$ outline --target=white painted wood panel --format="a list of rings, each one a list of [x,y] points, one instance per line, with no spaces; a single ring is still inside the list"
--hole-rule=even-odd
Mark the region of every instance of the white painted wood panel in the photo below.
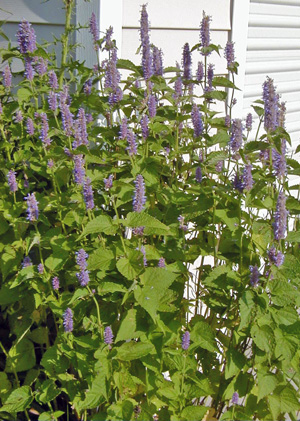
[[[297,27],[282,28],[274,27],[249,27],[248,36],[251,38],[289,38],[287,39],[295,38],[299,39],[300,35],[300,17],[299,19],[299,23]]]
[[[151,43],[162,49],[163,53],[164,66],[174,66],[176,61],[181,62],[182,58],[182,49],[185,42],[189,43],[191,47],[199,42],[199,31],[193,30],[177,30],[151,29]],[[123,31],[121,55],[122,57],[130,60],[137,64],[141,64],[141,54],[135,54],[140,44],[139,33],[138,29],[124,29]],[[226,62],[221,53],[221,57],[214,53],[211,57],[208,58],[208,63],[212,62],[216,66],[215,69],[216,73],[224,73],[226,70]],[[217,31],[212,31],[211,36],[212,42],[224,46],[227,41],[227,32]],[[198,61],[204,60],[200,53],[195,51],[192,56],[194,69],[195,71]]]
[[[147,9],[150,23],[152,28],[169,28],[188,29],[199,28],[202,17],[203,9],[207,15],[212,16],[211,28],[214,29],[230,30],[230,0],[179,0],[147,0]],[[123,0],[123,27],[138,27],[139,23],[141,6],[144,2],[140,0]]]
[[[297,6],[299,6],[299,2],[298,1],[292,5],[281,4],[283,5],[278,4],[274,8],[274,4],[268,3],[265,2],[261,3],[254,1],[252,1],[250,7],[250,13],[253,14],[259,14],[271,16],[277,16],[275,15],[284,16],[282,15],[289,16],[300,16],[300,13]]]

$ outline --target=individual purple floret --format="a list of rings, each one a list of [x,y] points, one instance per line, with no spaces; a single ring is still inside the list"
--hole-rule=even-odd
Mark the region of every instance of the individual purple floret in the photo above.
[[[190,344],[190,333],[187,331],[183,334],[182,339],[182,348],[183,350],[187,350],[189,348]]]
[[[202,181],[202,173],[201,166],[198,166],[196,169],[195,174],[195,178],[198,183],[201,183]]]
[[[11,71],[9,65],[6,65],[2,74],[3,76],[3,84],[5,88],[10,88],[12,84],[12,76]]]
[[[43,274],[44,270],[44,266],[41,262],[37,267],[39,274]]]
[[[75,252],[76,258],[76,262],[78,266],[79,266],[81,271],[83,271],[87,269],[87,264],[88,266],[87,260],[89,256],[84,249],[80,249],[79,251]]]
[[[73,313],[71,309],[69,308],[67,308],[63,315],[63,324],[65,332],[72,332],[73,330]]]
[[[91,78],[89,79],[84,83],[83,90],[85,94],[86,96],[87,94],[87,96],[91,94],[92,86],[92,80]]]
[[[237,173],[236,173],[233,180],[232,184],[234,189],[235,189],[241,193],[243,192],[243,181],[241,176]]]
[[[185,80],[189,80],[192,79],[192,69],[191,71],[192,62],[190,48],[188,43],[185,43],[183,49],[182,63],[183,69],[183,77]]]
[[[162,54],[162,50],[158,48],[155,46],[154,45],[152,50],[153,52],[153,68],[154,74],[158,76],[162,76],[163,74],[163,67]]]
[[[156,99],[154,95],[150,95],[148,101],[148,109],[150,118],[154,118],[156,114]]]
[[[147,115],[144,115],[141,119],[141,126],[142,136],[145,141],[148,138],[149,134],[149,128],[148,123],[149,125],[149,119]]]
[[[201,46],[205,48],[207,48],[210,44],[210,25],[211,17],[206,15],[203,11],[203,16],[200,27],[200,36]],[[207,56],[211,53],[209,52],[204,51],[206,52],[201,51],[202,55]]]
[[[45,147],[50,146],[51,142],[51,140],[48,134],[49,129],[48,120],[46,113],[42,112],[40,115],[41,121],[41,125],[40,134],[39,138],[40,138],[42,142]]]
[[[207,81],[209,88],[213,89],[212,88],[212,83],[214,75],[214,65],[210,63],[208,66],[207,75]]]
[[[37,221],[39,215],[38,204],[40,202],[37,202],[34,191],[33,193],[28,193],[28,194],[24,199],[27,203],[27,220],[31,221],[29,222],[33,222]]]
[[[267,80],[264,82],[263,87],[264,112],[264,125],[267,132],[275,130],[278,126],[279,114],[278,103],[279,97],[274,86],[273,79],[267,77]]]
[[[88,210],[92,210],[94,207],[94,201],[93,192],[91,184],[91,179],[88,177],[86,177],[84,181],[83,188],[83,192],[84,200],[86,205],[86,209]]]
[[[114,342],[113,341],[114,336],[112,330],[110,326],[107,326],[104,331],[104,342],[109,345],[110,345]]]
[[[48,60],[43,58],[44,57],[40,57],[36,58],[36,69],[39,76],[42,76],[47,73],[48,65]]]
[[[19,29],[16,35],[17,37],[20,52],[23,54],[32,53],[36,50],[36,37],[35,32],[31,25],[28,21],[24,20],[22,20],[22,21],[19,25]]]
[[[49,84],[52,89],[55,90],[59,88],[58,82],[56,74],[52,69],[50,72],[49,70]]]
[[[23,115],[21,111],[22,110],[18,110],[15,115],[15,118],[16,122],[21,123],[23,120]]]
[[[246,118],[246,122],[245,126],[247,131],[251,131],[252,130],[253,118],[251,113],[248,113]]]
[[[227,68],[230,70],[232,70],[234,66],[235,59],[234,48],[234,43],[231,41],[227,41],[225,48],[224,55],[227,61]]]
[[[92,12],[92,13],[89,24],[89,29],[91,34],[92,34],[94,45],[95,50],[98,50],[99,48],[99,44],[98,46],[97,42],[99,39],[99,30],[96,16],[94,12]]]
[[[79,185],[83,185],[84,181],[85,174],[85,170],[84,166],[85,164],[82,153],[78,155],[74,155],[73,160],[74,158],[74,175],[75,183]]]
[[[239,394],[236,392],[234,392],[232,396],[232,404],[236,405],[237,403],[238,405]]]
[[[52,283],[53,290],[59,290],[60,286],[59,279],[56,275],[54,278],[53,276]]]
[[[104,182],[105,188],[106,190],[110,190],[112,188],[113,182],[114,177],[112,173],[108,178],[103,180]]]
[[[137,146],[136,137],[134,133],[130,130],[128,130],[127,137],[128,146],[126,148],[127,151],[130,156],[133,156],[137,154]]]
[[[242,146],[243,136],[243,131],[242,120],[240,119],[234,119],[232,122],[231,132],[230,147],[233,152],[237,152]]]
[[[276,249],[273,245],[267,252],[270,264],[274,264],[275,266],[279,267],[283,264],[285,256],[284,255],[281,251],[277,250]]]
[[[139,174],[136,178],[135,182],[135,190],[133,198],[133,210],[136,212],[142,212],[144,208],[144,206],[146,202],[145,189],[145,185],[144,181],[143,176]]]
[[[123,140],[127,139],[128,128],[127,123],[127,119],[125,116],[122,120],[120,127],[119,138],[119,139],[123,139]]]
[[[75,148],[81,145],[88,145],[88,137],[86,125],[86,119],[85,112],[83,108],[80,108],[78,112],[77,119],[75,123],[75,128],[74,132],[75,140],[73,143],[73,148]]]
[[[196,79],[198,82],[202,82],[204,77],[204,66],[202,62],[198,62],[198,65],[196,75]]]
[[[253,186],[252,167],[252,165],[251,164],[247,164],[244,169],[242,179],[243,177],[243,189],[247,190],[245,191],[250,191]]]
[[[254,287],[258,284],[260,275],[259,270],[256,264],[255,266],[250,265],[249,267],[250,273],[250,282],[251,286],[255,286]]]
[[[158,267],[163,268],[165,268],[166,267],[165,260],[162,256],[159,260],[158,265]]]
[[[26,123],[26,129],[27,133],[31,136],[34,135],[34,124],[32,119],[31,118],[27,118]]]
[[[178,218],[179,224],[180,224],[179,227],[181,229],[184,231],[187,231],[188,229],[188,227],[185,223],[184,225],[185,220],[184,222],[184,218],[181,214]]]
[[[194,136],[195,138],[200,137],[203,131],[203,127],[202,116],[197,105],[197,104],[194,103],[192,107],[192,111],[191,114],[194,131]]]
[[[32,81],[34,77],[34,69],[32,65],[32,59],[27,57],[26,57],[24,62],[25,68],[24,76],[28,79],[26,80]]]
[[[283,192],[279,192],[278,198],[276,206],[275,217],[275,221],[273,225],[274,227],[274,238],[277,240],[284,239],[286,235],[287,223],[287,217],[288,213],[286,209],[285,202],[286,204],[286,198]]]
[[[9,188],[11,192],[16,192],[18,189],[18,187],[16,179],[16,172],[12,170],[10,170],[7,175],[8,182]]]
[[[22,264],[22,269],[26,268],[27,267],[32,266],[32,262],[29,256],[26,256],[23,261]]]

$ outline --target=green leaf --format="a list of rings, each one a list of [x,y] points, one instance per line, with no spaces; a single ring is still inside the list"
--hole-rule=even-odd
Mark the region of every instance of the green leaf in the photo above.
[[[18,88],[17,94],[18,100],[20,104],[27,101],[32,95],[32,93],[29,89],[25,88],[20,88],[19,90]]]
[[[53,418],[52,415],[55,417],[54,419],[58,419],[61,416],[65,414],[63,411],[56,411],[52,413],[50,412],[44,412],[39,416],[38,421],[49,421],[53,419]]]
[[[188,421],[201,420],[204,416],[209,410],[209,408],[202,406],[186,406],[181,413],[181,417]]]
[[[271,353],[274,343],[274,337],[273,332],[270,326],[266,325],[264,325],[260,327],[258,325],[254,325],[251,329],[251,335],[254,342],[260,349],[268,353]]]
[[[245,149],[244,147],[245,154],[255,151],[265,150],[269,148],[270,146],[268,143],[260,141],[250,141],[245,144]]]
[[[114,225],[111,218],[107,215],[100,215],[93,219],[94,220],[88,222],[84,229],[83,233],[78,237],[77,241],[78,241],[83,237],[89,234],[98,234],[103,232],[104,233],[108,235],[115,235],[118,229],[117,225]]]
[[[48,339],[48,328],[44,326],[39,326],[39,327],[30,332],[27,336],[30,339],[34,342],[42,345],[43,344],[47,343]]]
[[[238,89],[228,78],[224,77],[219,77],[217,76],[213,78],[212,84],[214,87],[218,86],[231,88],[236,89]]]
[[[140,257],[139,261],[130,260],[130,259],[124,257],[118,260],[116,265],[119,272],[126,278],[130,280],[136,279],[138,275],[142,270],[141,266],[142,258],[141,254],[138,250],[136,254],[139,259]]]
[[[9,225],[3,215],[3,213],[0,213],[0,235],[4,234],[9,228]]]
[[[107,395],[106,378],[105,374],[102,370],[95,378],[92,383],[91,388],[86,392],[86,396],[84,401],[80,403],[79,407],[80,407],[81,410],[88,409],[92,409],[97,407],[100,403],[104,401],[104,399],[107,399]]]
[[[9,394],[12,387],[11,383],[10,382],[7,377],[7,374],[3,372],[0,372],[0,397],[3,402],[7,397],[8,393]]]
[[[52,380],[48,379],[43,382],[39,388],[35,398],[41,404],[45,404],[52,401],[53,400],[60,394],[60,392],[57,388],[56,383]]]
[[[99,248],[94,251],[94,253],[89,256],[88,263],[88,270],[94,271],[93,270],[99,269],[103,271],[112,270],[115,266],[115,257],[114,253],[110,250],[109,249]]]
[[[286,241],[300,243],[300,231],[293,231],[289,232],[286,238]]]
[[[218,348],[215,341],[215,335],[212,329],[209,324],[203,321],[199,321],[193,326],[190,337],[193,343],[193,346],[198,346],[211,352],[215,352],[218,351]]]
[[[227,362],[225,368],[225,379],[228,379],[236,375],[241,372],[246,363],[246,357],[235,349],[234,348],[230,348],[227,352],[226,354],[226,358]]]
[[[118,333],[116,337],[115,342],[127,340],[134,338],[134,334],[136,329],[136,316],[137,310],[135,309],[130,309],[125,316],[121,323]]]
[[[60,250],[57,250],[45,260],[45,266],[52,272],[60,270],[64,265],[69,257],[69,252],[61,248],[58,249]]]
[[[289,384],[287,383],[286,385],[277,387],[274,392],[274,395],[277,395],[280,400],[281,412],[286,413],[290,413],[293,411],[299,411],[300,407],[300,403],[297,394],[296,390]]]
[[[14,371],[18,372],[22,371],[26,371],[30,369],[35,366],[36,362],[34,347],[31,341],[25,338],[18,343],[10,348],[6,362],[5,372],[9,373],[13,373]]]
[[[258,401],[259,401],[273,392],[278,383],[278,382],[275,375],[273,374],[258,373]]]
[[[167,235],[170,231],[169,227],[164,224],[157,219],[152,216],[148,214],[143,212],[139,213],[135,212],[130,212],[125,220],[122,220],[122,224],[125,226],[131,227],[133,228],[143,226],[145,227],[145,232],[144,230],[145,235],[150,235],[154,234],[163,235]]]
[[[155,348],[153,344],[148,342],[149,343],[138,342],[133,341],[122,344],[118,349],[117,352],[117,358],[124,361],[129,361],[142,358],[143,357],[155,351]]]
[[[163,268],[149,268],[151,267],[145,269],[145,272],[140,276],[143,287],[137,286],[134,292],[135,299],[137,300],[138,304],[148,312],[154,320],[156,320],[156,316],[160,303],[164,296],[166,291],[174,281],[178,275],[168,271]]]
[[[230,230],[230,231],[234,231],[238,228],[239,224],[239,218],[236,216],[232,215],[231,211],[226,209],[216,209],[215,212],[216,221],[224,222]]]
[[[246,290],[243,294],[239,301],[240,309],[240,320],[239,330],[241,330],[245,327],[248,327],[250,322],[253,315],[253,311],[255,307],[254,298],[254,294],[251,290]]]
[[[264,116],[264,108],[256,106],[251,105],[253,106],[252,107],[258,116],[261,117],[263,114]]]
[[[33,398],[30,387],[28,386],[23,386],[19,388],[14,390],[13,390],[0,410],[2,412],[7,412],[11,414],[24,411],[25,409],[29,407],[29,406],[33,400]]]

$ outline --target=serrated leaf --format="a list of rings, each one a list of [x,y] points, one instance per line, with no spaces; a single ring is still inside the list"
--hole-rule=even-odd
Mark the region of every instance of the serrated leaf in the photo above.
[[[115,342],[122,341],[134,338],[134,334],[136,329],[136,316],[137,310],[135,309],[129,309],[127,313],[122,321],[116,337]]]
[[[39,416],[38,421],[48,421],[52,420],[52,414],[55,418],[53,419],[57,419],[61,416],[65,414],[63,411],[56,411],[52,413],[50,412],[44,412]]]
[[[131,261],[127,258],[124,257],[118,260],[116,265],[118,270],[123,276],[129,280],[133,280],[137,277],[141,270],[141,268],[133,262]]]
[[[278,382],[275,375],[273,374],[267,374],[263,373],[263,374],[258,373],[258,401],[259,401],[273,392],[278,383]]]
[[[101,271],[112,270],[115,266],[115,257],[114,253],[110,250],[109,249],[99,248],[94,251],[94,253],[89,256],[88,263],[88,270],[95,270],[100,269]]]
[[[181,413],[181,417],[186,420],[189,421],[195,420],[199,420],[203,418],[205,414],[209,411],[209,408],[204,406],[186,406]]]
[[[268,143],[260,141],[250,141],[245,144],[244,151],[245,149],[245,154],[248,153],[255,151],[259,151],[268,149],[270,146]]]
[[[17,96],[19,103],[21,103],[25,102],[29,99],[32,94],[32,93],[29,89],[25,88],[19,88],[17,92]]]
[[[6,398],[12,387],[11,383],[10,382],[7,377],[7,374],[3,372],[0,372],[0,397],[3,402]]]
[[[41,404],[45,404],[52,401],[53,400],[60,394],[60,391],[58,390],[56,385],[54,381],[50,379],[46,379],[41,385],[35,397],[36,400]]]
[[[246,357],[235,349],[234,348],[230,348],[227,352],[226,354],[226,358],[227,362],[225,368],[225,379],[228,379],[236,375],[241,372],[246,363]]]
[[[36,362],[34,347],[31,341],[25,338],[18,343],[10,348],[6,362],[5,372],[9,373],[13,373],[14,371],[18,372],[22,371],[26,371],[30,369],[35,366]]]
[[[144,226],[146,235],[157,234],[168,235],[169,231],[170,231],[169,227],[164,224],[157,219],[150,215],[144,212],[139,213],[135,212],[132,212],[128,214],[126,219],[121,221],[124,226],[132,227],[132,228]]]
[[[221,77],[215,76],[212,81],[212,85],[215,87],[218,86],[231,88],[235,89],[239,89],[234,85],[234,83],[229,80],[229,79],[225,77]]]
[[[22,386],[17,389],[13,390],[0,410],[2,412],[7,412],[11,414],[24,411],[30,405],[33,400],[33,398],[30,387],[28,386]]]
[[[252,104],[252,107],[258,116],[261,117],[263,114],[264,116],[264,108],[257,106],[253,106]]]
[[[84,401],[80,403],[79,407],[80,407],[81,410],[87,409],[92,409],[96,407],[100,404],[100,402],[107,398],[106,377],[104,372],[102,370],[96,377],[93,381],[90,389],[86,392],[86,396]]]
[[[266,325],[264,325],[260,327],[258,325],[254,325],[251,329],[251,335],[254,342],[260,349],[266,352],[271,353],[274,343],[274,337],[273,332],[270,326]]]
[[[94,220],[88,222],[84,229],[83,233],[81,234],[77,240],[78,241],[83,237],[89,234],[98,234],[103,232],[108,235],[115,235],[118,229],[118,227],[117,226],[113,224],[112,219],[107,215],[100,215],[93,219]]]
[[[143,357],[149,354],[154,351],[155,351],[155,346],[151,343],[147,343],[131,341],[132,342],[127,342],[121,345],[118,349],[117,354],[117,358],[124,361],[129,361],[142,358]]]
[[[213,331],[209,324],[203,321],[198,321],[193,327],[191,332],[190,337],[193,343],[193,346],[198,347],[198,346],[211,352],[215,352],[218,351],[218,348],[215,341],[215,336]]]
[[[246,290],[240,300],[239,299],[240,311],[240,319],[241,319],[240,323],[239,330],[241,330],[245,327],[248,327],[252,316],[253,315],[253,311],[255,307],[254,298],[254,294],[251,290]]]

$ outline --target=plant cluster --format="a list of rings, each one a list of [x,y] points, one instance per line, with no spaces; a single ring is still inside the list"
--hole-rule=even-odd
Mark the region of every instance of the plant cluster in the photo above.
[[[209,56],[220,53],[221,47],[212,44],[210,38],[210,17],[204,14],[200,27],[200,43],[194,46],[184,45],[182,60],[173,67],[164,68],[162,51],[152,44],[146,6],[141,6],[140,35],[141,66],[119,58],[111,27],[100,39],[95,15],[89,23],[96,64],[93,70],[74,59],[69,43],[73,0],[64,0],[66,15],[65,32],[62,37],[62,57],[59,66],[47,46],[37,44],[34,29],[28,21],[21,21],[17,35],[18,47],[2,50],[3,72],[0,88],[1,188],[0,210],[1,328],[0,419],[5,420],[72,420],[180,421],[228,419],[278,420],[287,415],[294,421],[299,410],[300,358],[300,324],[298,310],[300,304],[299,221],[298,183],[290,193],[288,175],[300,175],[300,163],[285,156],[289,136],[285,129],[285,104],[280,102],[272,79],[267,78],[263,86],[263,96],[252,106],[259,119],[258,132],[252,134],[252,114],[245,120],[231,117],[234,104],[234,76],[238,69],[232,41],[224,49],[228,77],[216,76]],[[22,60],[25,72],[11,74],[12,60]],[[192,70],[192,60],[199,60],[196,75]],[[224,106],[225,114],[216,111],[216,103]],[[99,64],[103,50],[109,57]]]

